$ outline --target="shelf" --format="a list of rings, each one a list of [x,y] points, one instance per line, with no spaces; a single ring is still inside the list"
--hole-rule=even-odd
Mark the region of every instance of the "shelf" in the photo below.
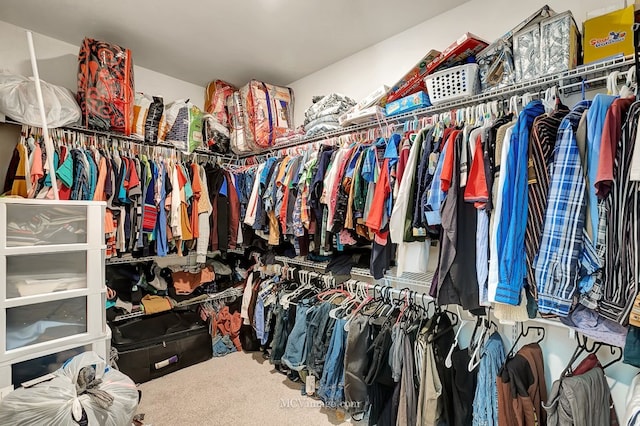
[[[125,255],[121,257],[116,257],[108,258],[104,261],[106,265],[127,264],[145,262],[161,259],[177,260],[178,259],[188,259],[196,254],[191,254],[180,256],[176,254],[170,254],[166,256],[157,256],[133,257],[129,254]]]
[[[41,294],[11,298],[4,301],[4,306],[8,309],[26,306],[34,304],[44,303],[69,299],[69,298],[86,297],[96,294],[96,291],[86,287],[84,288],[74,289]],[[106,293],[106,287],[98,292],[104,294]]]
[[[102,251],[107,248],[104,244],[88,243],[74,243],[70,244],[60,244],[20,246],[15,246],[3,248],[0,248],[0,253],[7,256],[16,256],[31,255],[55,253],[80,252]]]
[[[173,308],[173,310],[177,310],[204,303],[217,300],[227,299],[227,298],[235,300],[237,298],[242,296],[243,292],[237,288],[233,287],[228,289],[221,292],[208,295],[209,296],[207,299],[181,303]],[[112,322],[117,322],[129,319],[145,316],[147,314],[143,311],[140,311],[132,313],[116,316]]]
[[[581,80],[594,80],[599,81],[603,80],[603,74],[629,67],[634,65],[633,57],[627,57],[620,57],[592,64],[580,66],[574,69],[515,84],[458,100],[446,102],[430,107],[415,110],[407,113],[395,115],[366,123],[355,125],[309,138],[301,137],[291,142],[275,145],[259,152],[239,156],[240,159],[246,158],[310,143],[319,142],[359,131],[386,125],[392,123],[399,123],[409,119],[425,117],[459,108],[475,105],[480,103],[503,99],[533,91],[538,92],[557,85],[560,89],[567,88],[579,88]]]
[[[390,287],[399,288],[408,288],[414,291],[428,293],[434,274],[432,273],[410,273],[406,272],[400,277],[396,276],[394,269],[390,270],[381,280],[375,280],[368,269],[352,267],[351,272],[351,276],[361,277],[365,278],[371,282],[376,284],[389,283]],[[285,256],[276,256],[276,261],[302,267],[325,271],[328,262],[315,262],[302,258],[289,258]]]

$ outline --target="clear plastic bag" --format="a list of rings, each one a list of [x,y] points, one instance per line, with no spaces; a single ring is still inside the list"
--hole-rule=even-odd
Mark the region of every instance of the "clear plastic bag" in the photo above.
[[[86,424],[110,426],[130,425],[138,405],[138,392],[132,380],[122,373],[107,366],[105,362],[95,352],[86,352],[68,360],[62,368],[54,372],[55,379],[27,388],[19,388],[0,401],[0,425],[20,425],[77,426],[83,416],[83,410],[86,415]],[[95,380],[101,380],[101,384],[94,381],[85,387],[92,390],[84,392],[84,386],[77,386],[82,375],[81,370],[86,367],[93,367],[95,371]],[[96,390],[105,394],[110,401],[105,409],[105,403],[95,396]]]
[[[21,123],[37,127],[43,127],[37,99],[35,82],[32,78],[6,73],[0,73],[0,112]],[[42,95],[45,108],[47,124],[51,128],[66,126],[79,121],[81,117],[81,111],[72,93],[66,88],[54,85],[41,80]]]

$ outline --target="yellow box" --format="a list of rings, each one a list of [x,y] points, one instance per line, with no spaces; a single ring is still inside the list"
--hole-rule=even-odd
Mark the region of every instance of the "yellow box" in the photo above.
[[[621,55],[630,55],[634,52],[632,27],[634,22],[634,17],[635,5],[630,6],[601,16],[590,19],[584,22],[583,40],[584,62],[586,64],[610,58]]]

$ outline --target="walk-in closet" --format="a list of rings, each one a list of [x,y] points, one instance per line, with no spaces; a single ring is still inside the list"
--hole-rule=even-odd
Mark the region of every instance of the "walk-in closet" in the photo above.
[[[511,1],[502,0],[296,1],[290,0],[204,1],[5,0],[0,9],[0,426],[348,425],[397,426],[640,426],[640,5],[629,0]]]

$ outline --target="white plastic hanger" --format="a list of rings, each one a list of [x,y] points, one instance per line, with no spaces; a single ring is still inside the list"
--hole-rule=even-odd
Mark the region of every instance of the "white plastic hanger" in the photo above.
[[[635,86],[635,76],[636,70],[634,65],[626,72],[626,82],[620,90],[619,94],[621,98],[625,98],[629,97],[634,96],[637,89]]]
[[[619,93],[617,82],[620,72],[618,71],[613,71],[608,75],[607,80],[607,94],[610,95],[617,96]]]
[[[544,98],[542,100],[546,112],[549,113],[555,109],[556,101],[558,97],[557,86],[552,87],[545,90]]]
[[[479,365],[481,358],[480,352],[484,344],[484,341],[490,326],[490,321],[487,316],[487,318],[482,318],[480,334],[479,338],[475,341],[475,348],[473,353],[470,358],[468,365],[468,371],[472,371]]]
[[[472,321],[464,319],[461,314],[460,308],[461,307],[457,306],[457,312],[459,319],[460,317],[461,322],[457,330],[455,335],[453,344],[452,344],[445,360],[445,365],[448,369],[452,367],[452,360],[451,358],[453,353],[459,342],[459,336],[462,330],[467,324],[472,322]]]

